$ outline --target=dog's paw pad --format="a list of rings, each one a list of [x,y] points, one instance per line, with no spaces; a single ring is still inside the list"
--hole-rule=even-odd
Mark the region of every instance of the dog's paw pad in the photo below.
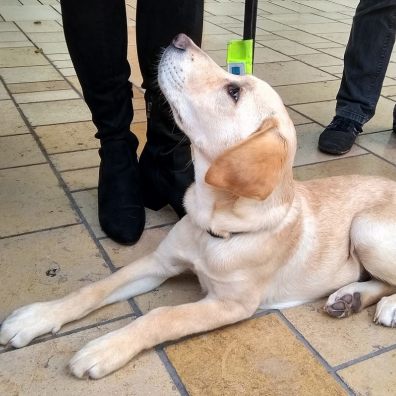
[[[329,303],[329,302],[325,305],[324,310],[331,316],[339,318],[349,317],[353,313],[359,312],[361,305],[360,292],[356,292],[352,294],[346,294],[336,298],[333,303]]]

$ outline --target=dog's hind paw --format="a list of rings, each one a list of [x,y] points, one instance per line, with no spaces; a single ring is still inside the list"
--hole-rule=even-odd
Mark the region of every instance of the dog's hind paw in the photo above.
[[[361,308],[361,296],[359,292],[355,292],[351,294],[347,293],[346,294],[340,293],[341,289],[331,295],[328,300],[324,308],[325,311],[331,316],[338,318],[342,318],[350,316],[353,313],[359,312]]]
[[[44,303],[36,303],[21,308],[13,312],[2,324],[0,332],[0,344],[5,345],[10,345],[17,348],[25,346],[37,336],[50,332],[57,332],[61,326],[56,320],[53,310],[52,302],[48,302]]]
[[[392,295],[388,297],[384,297],[378,302],[374,318],[374,323],[389,327],[396,327],[396,295]]]

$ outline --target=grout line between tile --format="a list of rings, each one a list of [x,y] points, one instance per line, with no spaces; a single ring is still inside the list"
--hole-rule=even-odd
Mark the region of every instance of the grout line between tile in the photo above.
[[[29,235],[37,233],[49,231],[56,230],[64,228],[74,226],[83,224],[76,222],[78,223],[73,223],[47,228],[30,231],[14,234],[4,236],[0,236],[0,240],[12,238],[16,237],[21,236]]]
[[[181,396],[189,396],[189,394],[186,388],[176,370],[170,360],[164,349],[161,349],[163,348],[156,346],[155,350],[161,361],[165,367],[172,380],[175,385]]]
[[[291,331],[296,337],[312,354],[333,378],[347,391],[349,395],[353,396],[357,395],[355,393],[349,386],[338,374],[334,369],[321,355],[309,342],[296,328],[284,315],[280,310],[278,314],[280,318],[283,322]]]
[[[396,164],[387,159],[383,157],[382,157],[374,152],[358,143],[355,142],[354,144],[359,147],[365,150],[369,153],[382,160],[386,162],[394,167],[396,167]],[[362,136],[364,136],[363,134]]]
[[[362,356],[351,360],[333,367],[334,372],[335,371],[339,371],[346,368],[364,361],[368,360],[372,358],[383,354],[396,349],[396,344],[393,344],[393,345],[385,347]]]
[[[327,160],[314,162],[298,165],[293,166],[293,169],[296,168],[313,165],[324,164],[339,160],[344,159],[349,159],[357,157],[365,156],[371,154],[367,152],[368,153],[362,153],[357,155],[345,157],[329,159]]]
[[[0,168],[0,171],[12,169],[14,169],[28,167],[40,165],[47,165],[47,162],[37,162],[39,163],[34,163],[30,164],[20,165]],[[10,135],[13,136],[15,135]],[[21,136],[20,134],[19,136]]]

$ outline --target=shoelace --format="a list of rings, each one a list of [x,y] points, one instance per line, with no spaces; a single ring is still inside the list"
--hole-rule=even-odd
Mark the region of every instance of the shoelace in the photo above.
[[[329,124],[328,129],[332,129],[337,130],[344,132],[351,132],[355,135],[356,135],[360,132],[362,132],[362,129],[360,125],[354,121],[339,117],[337,117]]]

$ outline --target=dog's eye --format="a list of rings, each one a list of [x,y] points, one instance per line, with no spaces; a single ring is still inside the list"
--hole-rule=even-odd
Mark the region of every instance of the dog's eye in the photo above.
[[[238,102],[240,94],[240,89],[238,86],[231,84],[227,86],[227,91],[228,93],[232,98],[235,102]]]

